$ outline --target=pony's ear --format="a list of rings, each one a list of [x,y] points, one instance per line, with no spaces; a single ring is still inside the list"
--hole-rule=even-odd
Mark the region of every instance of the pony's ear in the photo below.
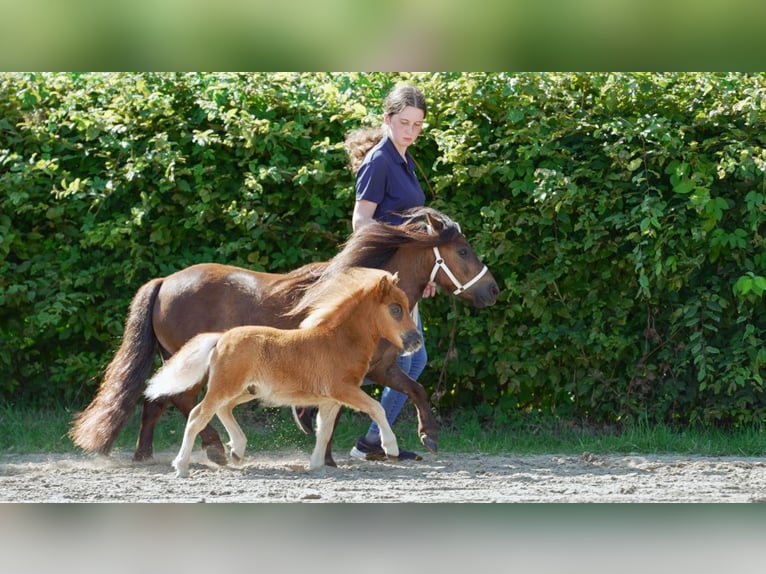
[[[425,215],[427,226],[437,232],[441,232],[445,227],[445,223],[441,218],[435,217],[433,213],[426,211]]]
[[[432,217],[430,213],[426,212],[425,215],[427,226],[432,229],[436,229],[435,225],[435,221],[433,217]]]
[[[398,271],[397,271],[393,273],[392,278],[392,283],[393,285],[397,285],[399,281],[399,278]]]

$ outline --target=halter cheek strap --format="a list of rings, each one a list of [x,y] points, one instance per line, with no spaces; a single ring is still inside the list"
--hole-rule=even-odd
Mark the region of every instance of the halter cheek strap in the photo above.
[[[452,282],[456,289],[452,294],[457,295],[469,289],[487,273],[488,268],[485,264],[482,270],[473,278],[465,284],[461,283],[448,267],[437,246],[433,246],[433,250],[435,257],[435,262],[430,277],[429,281],[433,282],[439,270],[442,269]],[[433,234],[433,230],[431,226],[427,225],[428,234]]]

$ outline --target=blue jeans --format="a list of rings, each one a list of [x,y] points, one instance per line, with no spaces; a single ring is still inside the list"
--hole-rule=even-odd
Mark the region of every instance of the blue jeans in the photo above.
[[[425,340],[422,346],[413,354],[400,356],[397,361],[397,365],[416,382],[427,364],[427,353],[425,345]],[[388,422],[392,427],[407,399],[407,395],[399,391],[385,387],[382,393],[380,402],[384,409]],[[373,434],[379,441],[380,429],[376,423],[372,421],[367,434],[368,439],[372,438]],[[423,336],[423,330],[419,310],[417,316],[417,325],[422,338]]]

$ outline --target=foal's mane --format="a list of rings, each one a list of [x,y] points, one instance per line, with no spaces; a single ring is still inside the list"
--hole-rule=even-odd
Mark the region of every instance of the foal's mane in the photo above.
[[[301,323],[300,328],[308,328],[323,325],[331,327],[342,323],[377,286],[380,280],[389,274],[385,271],[376,269],[351,268],[331,278],[324,276],[306,289],[296,306],[285,314],[292,315],[299,315],[305,312],[309,313]]]

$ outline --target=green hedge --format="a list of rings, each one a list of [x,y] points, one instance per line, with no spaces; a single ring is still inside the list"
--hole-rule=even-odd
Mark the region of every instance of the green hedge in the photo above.
[[[605,423],[638,418],[663,422],[743,424],[762,421],[766,412],[763,384],[766,255],[762,239],[766,208],[766,76],[759,74],[374,74],[0,74],[0,370],[0,396],[8,402],[57,403],[79,408],[86,404],[119,341],[129,299],[144,281],[200,261],[217,261],[279,272],[332,256],[349,232],[354,187],[341,143],[347,130],[379,120],[381,96],[396,82],[409,79],[422,87],[430,102],[428,126],[413,151],[428,175],[428,203],[458,220],[504,290],[495,308],[475,310],[445,295],[423,302],[430,365],[420,379],[444,407],[487,406],[509,410],[529,409]]]

